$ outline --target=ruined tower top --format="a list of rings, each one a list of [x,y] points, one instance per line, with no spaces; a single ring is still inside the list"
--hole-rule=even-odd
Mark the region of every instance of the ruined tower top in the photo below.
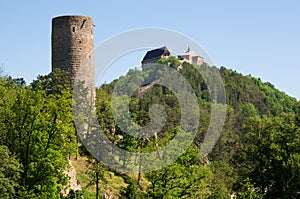
[[[56,68],[69,72],[70,76],[70,80],[73,85],[76,80],[85,81],[85,87],[94,88],[94,28],[93,21],[90,17],[82,16],[60,16],[52,19],[52,70]]]

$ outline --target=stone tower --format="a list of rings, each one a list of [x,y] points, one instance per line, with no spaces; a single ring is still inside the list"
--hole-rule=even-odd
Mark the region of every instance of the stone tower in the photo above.
[[[74,84],[74,82],[79,80],[85,82],[85,87],[90,89],[94,89],[94,71],[95,73],[94,64],[94,34],[93,30],[94,28],[93,21],[91,18],[84,16],[60,16],[52,19],[52,70],[56,68],[69,72],[71,84]]]

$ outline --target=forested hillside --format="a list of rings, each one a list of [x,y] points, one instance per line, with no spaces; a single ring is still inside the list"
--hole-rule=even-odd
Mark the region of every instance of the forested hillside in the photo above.
[[[300,102],[275,88],[271,83],[264,83],[258,78],[243,75],[229,69],[212,67],[220,72],[226,91],[226,104],[222,101],[216,103],[226,107],[226,117],[221,136],[213,150],[205,157],[201,156],[200,149],[209,124],[212,104],[209,91],[205,82],[197,70],[209,71],[210,67],[205,63],[200,66],[183,63],[180,72],[187,80],[193,89],[197,98],[200,112],[199,125],[194,141],[183,155],[170,165],[159,170],[143,173],[127,173],[113,169],[94,159],[76,137],[72,113],[72,97],[66,74],[60,71],[55,71],[45,76],[40,76],[28,86],[22,80],[5,77],[0,77],[0,157],[0,198],[96,198],[96,189],[100,198],[180,198],[205,198],[209,199],[228,198],[232,195],[242,199],[271,198],[295,199],[300,197]],[[101,128],[112,142],[125,150],[139,153],[155,151],[166,145],[178,134],[184,133],[180,126],[181,114],[179,102],[173,91],[156,82],[157,67],[143,72],[132,69],[125,75],[109,84],[101,85],[96,92],[96,111]],[[153,137],[137,139],[127,134],[116,122],[113,115],[111,97],[117,84],[131,78],[143,83],[141,88],[136,90],[130,98],[129,106],[131,119],[143,127],[151,123],[149,111],[152,105],[159,104],[164,107],[166,115],[165,126]],[[77,170],[78,183],[82,185],[82,191],[71,191],[69,195],[62,197],[61,190],[67,187],[68,181],[64,171],[68,166],[69,157]],[[175,57],[159,60],[166,67],[177,68],[180,63]]]
[[[209,124],[211,103],[209,91],[205,82],[195,67],[200,67],[200,70],[207,71],[209,66],[205,64],[197,66],[184,63],[180,72],[189,82],[198,98],[200,110],[200,125],[193,144],[185,154],[170,166],[160,170],[148,173],[143,176],[150,184],[146,189],[140,190],[142,197],[163,198],[227,198],[234,193],[240,198],[296,198],[300,196],[298,191],[300,174],[299,165],[300,161],[299,138],[299,113],[300,103],[295,99],[278,90],[270,82],[264,83],[258,78],[243,75],[224,67],[218,69],[222,77],[226,91],[226,101],[227,113],[226,120],[221,137],[211,153],[206,158],[200,159],[199,150]],[[101,86],[97,91],[97,107],[100,123],[114,142],[127,150],[136,151],[154,151],[168,143],[178,131],[180,120],[180,107],[175,95],[167,88],[158,84],[148,84],[142,89],[136,91],[131,98],[130,108],[132,119],[142,126],[150,123],[148,111],[151,106],[158,103],[164,107],[168,117],[165,126],[158,134],[158,138],[136,140],[126,134],[115,124],[111,110],[111,97],[114,88],[118,81],[133,81],[137,79],[141,82],[149,82],[149,78],[154,81],[153,74],[158,74],[155,68],[143,72],[131,69],[127,75],[109,84]],[[179,62],[174,58],[165,59],[159,61],[169,67],[177,68]]]

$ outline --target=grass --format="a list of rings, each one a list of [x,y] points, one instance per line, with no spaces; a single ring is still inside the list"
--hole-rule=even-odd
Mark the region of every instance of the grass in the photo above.
[[[96,197],[95,192],[95,185],[90,185],[89,187],[90,180],[90,176],[86,173],[87,169],[87,157],[83,156],[78,156],[78,158],[77,159],[71,158],[71,161],[74,166],[76,170],[77,180],[77,182],[81,185],[83,193],[83,197],[86,199],[91,199]],[[115,175],[115,173],[111,171],[105,171],[104,176],[105,182],[100,182],[99,187],[101,196],[103,192],[109,195],[113,198],[119,198],[120,194],[121,191],[125,189],[125,188],[129,185],[125,183],[123,178],[119,176]]]
[[[86,163],[87,157],[82,156],[78,156],[78,158],[77,159],[71,158],[71,161],[76,170],[76,176],[78,184],[80,184],[82,188],[83,193],[83,197],[86,199],[95,198],[96,196],[94,187],[88,186],[90,187],[86,186],[89,184],[90,180],[89,176],[86,173],[87,165]]]

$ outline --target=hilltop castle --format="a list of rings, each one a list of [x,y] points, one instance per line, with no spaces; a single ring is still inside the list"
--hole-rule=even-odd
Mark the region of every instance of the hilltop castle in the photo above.
[[[170,52],[166,46],[160,48],[148,51],[144,57],[141,63],[142,63],[142,66],[143,70],[146,70],[150,68],[153,64],[153,63],[157,63],[158,60],[162,58],[166,58],[170,56]],[[199,55],[194,51],[191,51],[189,47],[188,46],[188,50],[185,52],[177,56],[181,63],[186,62],[193,64],[201,65],[203,62],[203,57]]]

